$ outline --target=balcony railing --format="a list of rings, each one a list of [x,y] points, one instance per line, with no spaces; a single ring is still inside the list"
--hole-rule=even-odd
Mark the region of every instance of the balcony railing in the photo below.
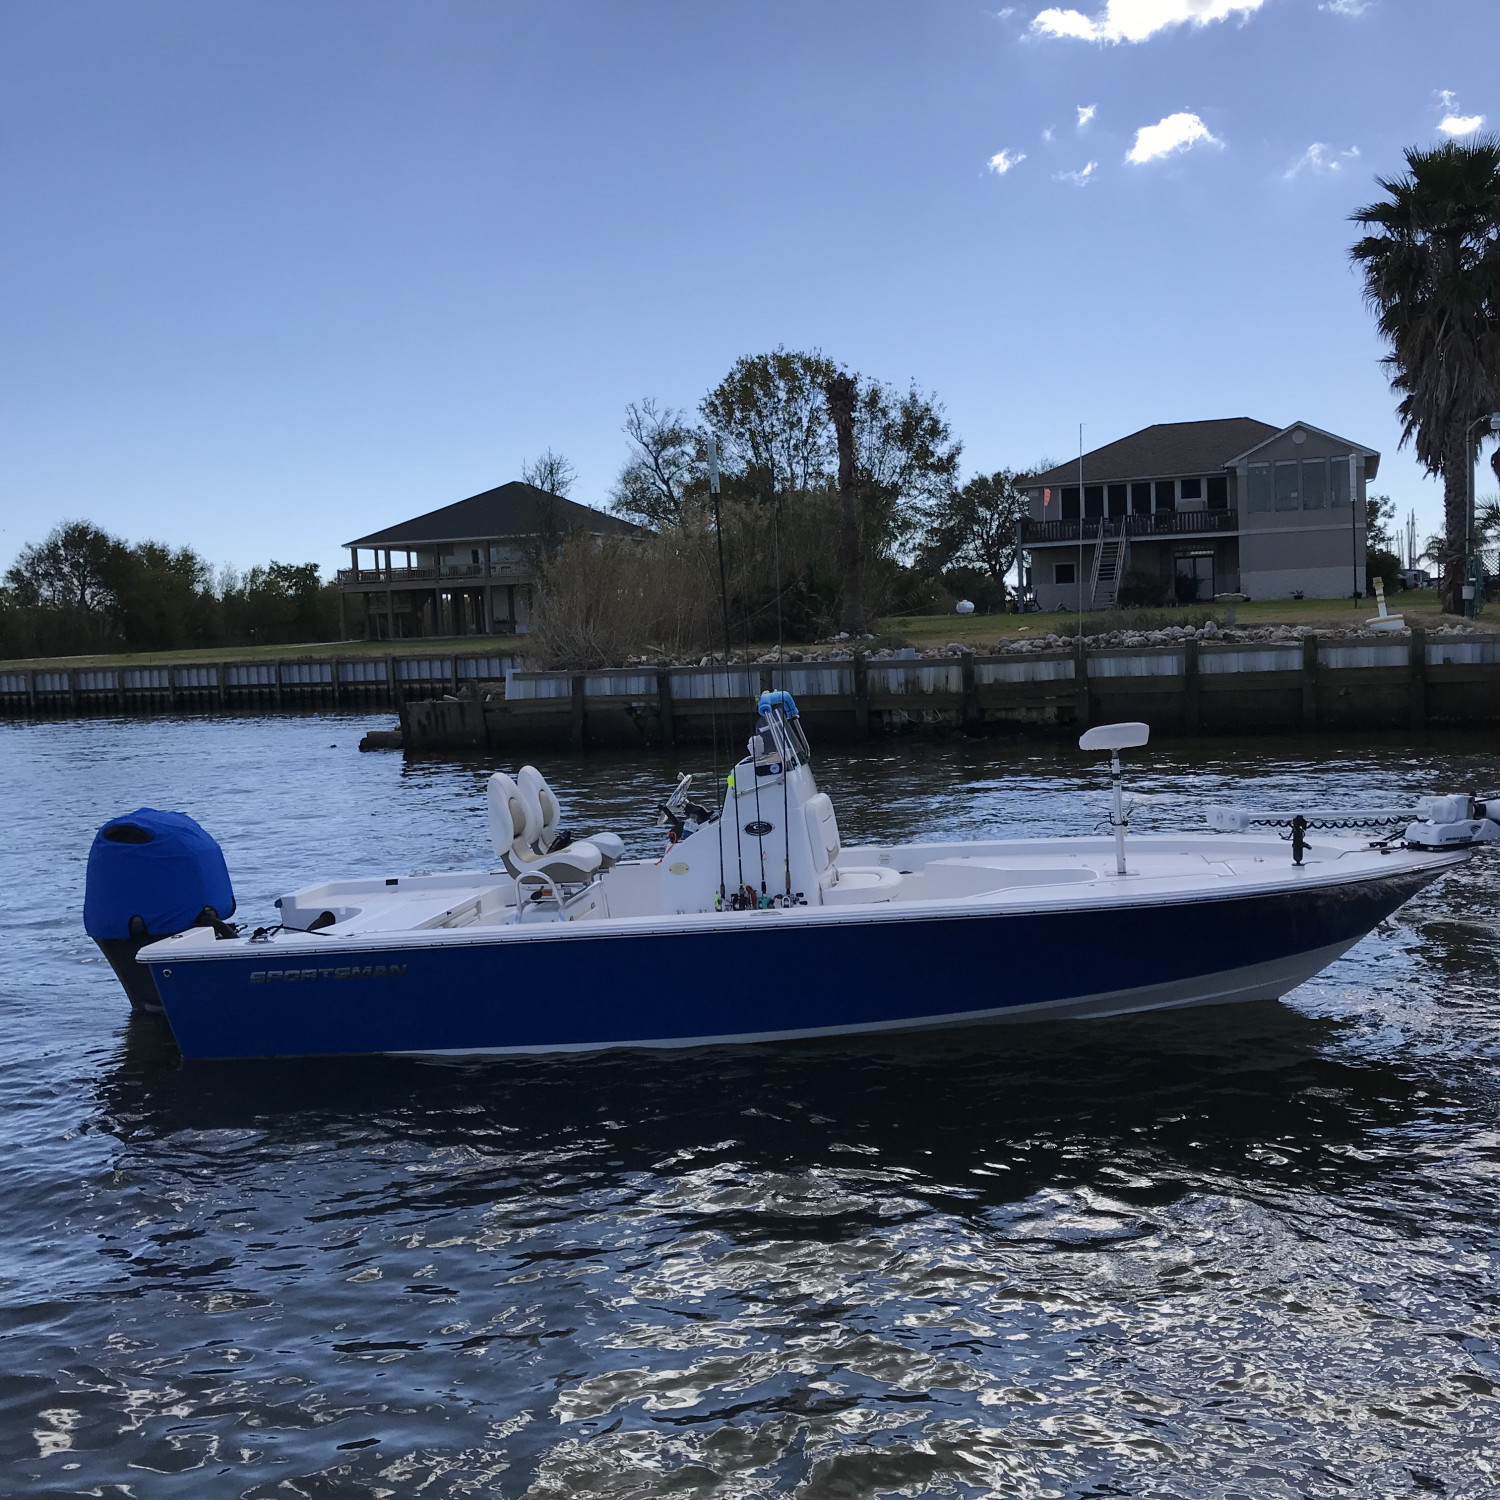
[[[1082,526],[1082,541],[1096,541],[1101,537],[1126,535],[1132,538],[1148,538],[1158,536],[1194,535],[1234,532],[1238,529],[1237,512],[1225,510],[1159,512],[1148,514],[1135,514],[1109,519],[1022,521],[1022,543],[1026,545],[1078,541]]]
[[[379,568],[373,569],[340,569],[337,573],[337,583],[344,587],[363,585],[402,588],[423,584],[431,584],[444,579],[480,579],[488,576],[513,578],[519,570],[518,565],[497,562],[488,570],[485,564],[466,563],[445,563],[440,566]]]
[[[373,584],[405,587],[412,584],[435,581],[439,575],[435,567],[407,567],[384,569],[340,569],[337,574],[337,580],[340,585]]]

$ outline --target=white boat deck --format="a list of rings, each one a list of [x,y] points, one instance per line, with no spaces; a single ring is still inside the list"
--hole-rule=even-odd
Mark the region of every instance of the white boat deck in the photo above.
[[[822,902],[744,911],[676,912],[666,901],[670,851],[659,861],[622,861],[593,882],[555,899],[524,903],[518,922],[514,880],[502,870],[331,881],[304,888],[280,899],[283,928],[260,939],[219,940],[201,927],[165,940],[180,957],[222,955],[249,943],[305,953],[334,946],[410,945],[541,936],[538,929],[580,922],[595,931],[683,930],[711,924],[788,923],[898,919],[898,912],[999,912],[1198,901],[1365,880],[1380,873],[1457,865],[1462,854],[1372,848],[1367,839],[1332,837],[1309,842],[1302,866],[1293,866],[1289,844],[1272,836],[1190,835],[1132,837],[1127,843],[1127,875],[1116,874],[1112,838],[847,847],[837,860],[838,879],[821,891]],[[768,870],[770,894],[781,893]]]

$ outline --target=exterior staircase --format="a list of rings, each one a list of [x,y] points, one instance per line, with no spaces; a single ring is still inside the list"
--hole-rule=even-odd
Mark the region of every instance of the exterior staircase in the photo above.
[[[1120,581],[1127,567],[1129,542],[1123,522],[1119,524],[1118,532],[1106,530],[1107,522],[1101,521],[1099,541],[1096,548],[1091,591],[1091,608],[1108,609],[1116,606]]]

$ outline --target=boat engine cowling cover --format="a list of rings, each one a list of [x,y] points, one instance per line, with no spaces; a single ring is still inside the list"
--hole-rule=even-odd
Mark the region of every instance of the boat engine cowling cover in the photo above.
[[[190,928],[207,906],[213,909],[221,920],[229,920],[236,903],[220,845],[193,819],[185,814],[143,807],[104,824],[94,838],[88,861],[84,913],[85,930],[94,939],[127,939],[132,917],[141,917],[148,934],[162,938]]]

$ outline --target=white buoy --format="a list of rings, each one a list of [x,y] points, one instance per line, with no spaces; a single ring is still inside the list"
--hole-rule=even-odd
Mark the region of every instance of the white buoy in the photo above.
[[[975,611],[975,606],[973,602],[964,598],[956,603],[956,613],[960,615],[972,615]]]

